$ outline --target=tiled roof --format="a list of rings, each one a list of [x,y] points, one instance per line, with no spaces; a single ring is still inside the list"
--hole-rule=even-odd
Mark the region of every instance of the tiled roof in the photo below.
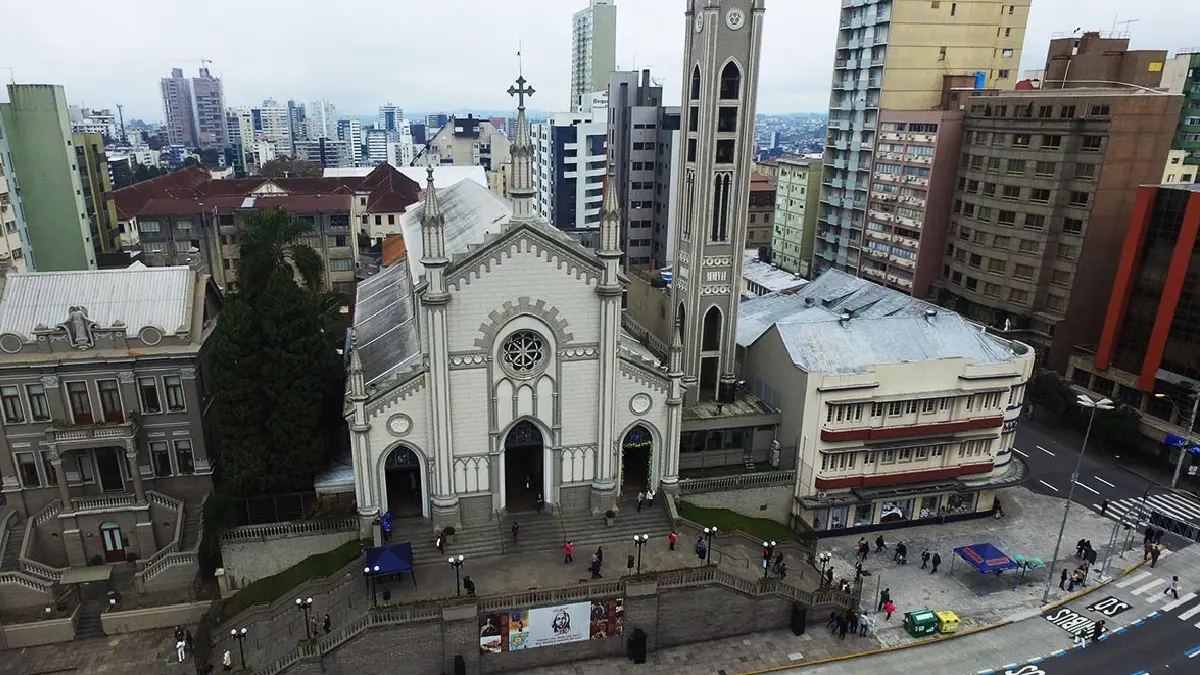
[[[358,193],[369,192],[366,209],[366,213],[402,213],[410,206],[420,200],[421,185],[403,174],[389,164],[384,163],[379,165],[369,174],[361,180],[357,189]]]
[[[73,305],[87,308],[88,318],[104,329],[122,321],[130,335],[147,326],[158,327],[166,336],[191,327],[188,309],[193,292],[193,271],[184,266],[65,272],[11,273],[6,278],[0,303],[0,334],[13,333],[29,338],[39,326],[51,328],[67,320]]]
[[[146,202],[153,198],[167,197],[173,195],[187,195],[198,186],[211,180],[208,170],[200,166],[192,166],[128,186],[110,193],[117,208],[119,220],[127,220],[135,216]]]

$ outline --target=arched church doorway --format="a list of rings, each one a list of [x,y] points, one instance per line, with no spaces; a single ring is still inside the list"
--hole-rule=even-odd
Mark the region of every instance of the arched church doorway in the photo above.
[[[543,464],[544,438],[540,429],[529,420],[523,420],[512,426],[505,439],[505,464],[506,512],[511,513],[536,510],[537,498],[543,489]]]
[[[650,485],[653,438],[649,430],[644,426],[639,424],[630,429],[622,440],[621,461],[621,493],[627,495],[635,495],[640,491],[646,490]]]
[[[384,470],[388,504],[387,509],[395,517],[419,517],[423,515],[423,479],[420,460],[415,451],[408,447],[401,445],[391,451],[385,461]]]

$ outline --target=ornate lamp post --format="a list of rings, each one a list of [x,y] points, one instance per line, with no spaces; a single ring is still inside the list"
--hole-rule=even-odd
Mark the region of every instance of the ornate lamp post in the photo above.
[[[313,602],[313,598],[309,597],[305,599],[297,598],[295,602],[297,609],[303,612],[304,616],[304,622],[307,640],[311,640],[312,637],[310,625],[310,612]]]
[[[767,579],[770,567],[770,561],[774,553],[774,550],[777,545],[775,541],[766,542],[764,541],[762,545],[763,547],[763,576],[764,580]]]
[[[244,627],[239,630],[235,628],[231,630],[230,634],[238,643],[241,660],[241,666],[243,669],[247,667],[244,651],[244,643],[247,637],[248,630]]]
[[[456,578],[456,596],[461,598],[461,583],[460,570],[464,563],[465,557],[461,554],[454,556],[449,556],[448,561],[449,565],[454,569]]]
[[[712,527],[705,527],[704,532],[706,543],[706,556],[705,565],[711,564],[712,539],[717,535],[718,528],[714,526]]]
[[[636,546],[638,551],[637,564],[637,574],[640,574],[641,561],[643,548],[647,543],[649,538],[649,534],[640,534],[633,537]]]

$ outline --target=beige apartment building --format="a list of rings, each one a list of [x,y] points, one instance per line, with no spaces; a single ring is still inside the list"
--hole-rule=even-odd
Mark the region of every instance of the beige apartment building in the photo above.
[[[804,277],[808,276],[815,235],[821,175],[821,160],[797,157],[782,157],[777,160],[772,160],[769,168],[762,163],[756,164],[756,171],[773,173],[776,186],[775,211],[771,245],[773,262],[784,270]],[[773,179],[764,173],[768,180]]]
[[[781,416],[776,439],[784,449],[795,447],[797,452],[781,452],[786,467],[797,470],[792,518],[828,535],[846,534],[875,525],[946,518],[965,518],[992,511],[997,489],[1018,484],[1028,473],[1025,465],[1012,451],[1027,381],[1033,371],[1034,353],[1028,345],[987,334],[958,314],[833,269],[790,294],[775,293],[743,301],[739,312],[738,339],[743,377],[753,394],[792,414]]]
[[[1073,345],[1094,343],[1098,338],[1123,239],[1139,185],[1159,181],[1183,100],[1178,96],[1141,90],[1071,88],[1063,90],[1027,90],[1015,92],[980,92],[968,100],[959,168],[939,295],[942,304],[1036,347],[1042,360],[1056,370],[1064,371]]]
[[[20,238],[19,226],[16,217],[15,207],[9,191],[8,182],[3,172],[3,166],[0,164],[0,264],[6,264],[15,271],[22,272],[28,270]]]
[[[940,107],[946,77],[970,77],[973,87],[1012,88],[1016,83],[1030,0],[843,0],[831,83],[829,133],[825,150],[818,232],[813,258],[814,275],[832,267],[856,275],[863,263],[874,149],[882,111],[927,111]]]

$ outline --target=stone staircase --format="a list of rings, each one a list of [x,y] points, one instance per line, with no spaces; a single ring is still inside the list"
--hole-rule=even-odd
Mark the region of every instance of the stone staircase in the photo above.
[[[8,531],[8,537],[7,542],[0,558],[0,571],[19,571],[19,556],[26,529],[28,526],[28,519],[22,518]],[[0,523],[4,522],[0,519]]]
[[[461,554],[472,559],[479,559],[500,556],[503,551],[495,522],[458,531],[454,537],[454,542],[445,545],[445,553],[440,552],[434,544],[435,536],[428,526],[422,523],[412,527],[399,527],[392,532],[391,543],[407,541],[412,542],[414,564],[418,566],[433,564],[445,565],[448,556]]]
[[[184,520],[179,547],[179,551],[192,551],[198,546],[201,534],[202,520],[201,503],[185,502],[183,516]]]
[[[75,639],[98,638],[105,637],[101,621],[101,615],[107,604],[104,599],[89,599],[82,602],[75,634]]]

